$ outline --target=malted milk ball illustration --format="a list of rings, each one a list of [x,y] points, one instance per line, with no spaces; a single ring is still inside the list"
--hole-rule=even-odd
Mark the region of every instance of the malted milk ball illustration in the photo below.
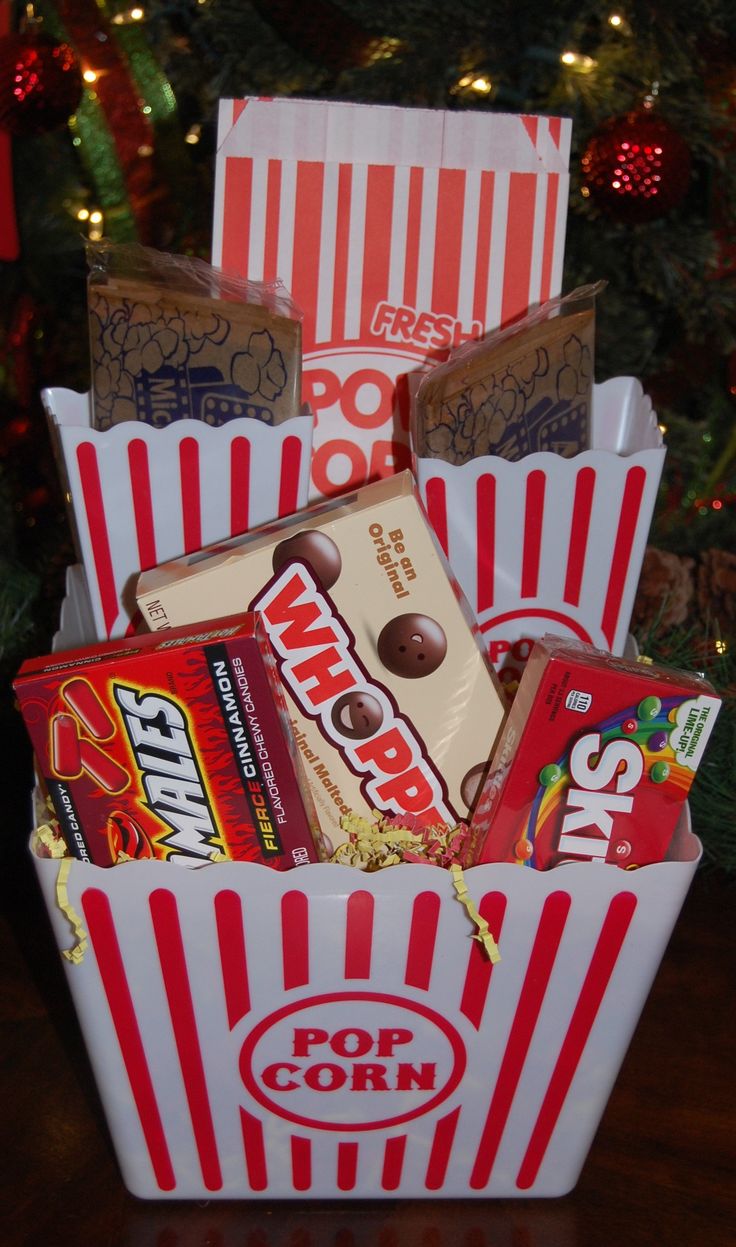
[[[362,690],[352,690],[338,698],[332,707],[331,718],[333,725],[338,732],[349,739],[364,740],[374,735],[383,722],[383,711],[378,699]]]
[[[436,671],[443,661],[447,651],[447,640],[443,628],[431,617],[416,613],[406,613],[391,620],[386,624],[379,635],[377,645],[378,656],[386,669],[399,677],[411,679],[424,677]]]
[[[309,566],[324,589],[329,590],[336,582],[342,570],[342,559],[336,543],[324,533],[316,529],[302,531],[282,541],[275,547],[272,558],[273,572],[278,573],[285,564],[294,559],[299,559]]]

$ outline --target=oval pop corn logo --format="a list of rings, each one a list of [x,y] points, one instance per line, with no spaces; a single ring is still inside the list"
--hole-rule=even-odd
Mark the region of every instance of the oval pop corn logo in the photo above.
[[[246,1038],[240,1054],[240,1074],[250,1095],[268,1111],[295,1124],[329,1130],[367,1130],[393,1127],[433,1110],[450,1096],[461,1080],[466,1066],[465,1046],[457,1031],[445,1018],[425,1006],[409,1000],[371,992],[345,992],[313,997],[290,1004],[265,1017]]]

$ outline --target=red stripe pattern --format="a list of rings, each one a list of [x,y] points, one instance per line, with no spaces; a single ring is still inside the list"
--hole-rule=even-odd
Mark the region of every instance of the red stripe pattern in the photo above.
[[[283,897],[282,908],[283,985],[286,990],[306,985],[309,981],[309,934],[308,901],[306,894],[299,891],[291,891]]]
[[[175,897],[167,890],[157,889],[149,896],[154,932],[174,1034],[204,1185],[210,1192],[222,1188],[222,1177],[197,1025],[190,988],[182,937]]]
[[[152,495],[147,444],[140,439],[133,439],[128,446],[128,456],[132,497],[134,501],[135,523],[140,570],[147,570],[156,566],[158,562],[156,550]]]
[[[82,894],[82,908],[131,1091],[138,1113],[155,1180],[161,1191],[174,1191],[176,1180],[147,1059],[144,1048],[108,897],[101,890],[90,888]]]
[[[405,981],[407,985],[427,990],[429,986],[433,963],[440,909],[440,900],[436,893],[427,892],[417,895],[413,905],[411,927],[406,962]]]
[[[564,590],[564,601],[576,607],[579,603],[587,552],[591,514],[596,481],[596,472],[594,468],[587,467],[580,470],[576,479]]]
[[[228,1023],[231,1030],[250,1010],[250,995],[241,897],[233,891],[225,890],[215,896],[215,915]]]
[[[106,515],[95,449],[90,443],[83,443],[78,447],[77,458],[95,574],[99,591],[106,635],[110,634],[119,613],[119,605],[111,554]]]
[[[627,475],[621,507],[608,588],[601,622],[601,626],[610,648],[612,644],[618,619],[630,561],[646,479],[646,469],[633,466]]]
[[[488,1183],[543,1002],[570,907],[570,897],[566,892],[551,893],[544,904],[521,993],[510,1032],[470,1179],[471,1189],[484,1189]]]
[[[379,1001],[401,1003],[402,996],[386,996],[386,980],[405,983],[407,1007],[417,1009],[416,992],[432,1004],[435,986],[446,994],[448,966],[457,1001],[456,1018],[445,1001],[443,1015],[462,1038],[472,1096],[461,1081],[440,1110],[416,1119],[411,1130],[383,1135],[386,1125],[326,1141],[326,1130],[341,1131],[335,1121],[297,1133],[252,1106],[241,1083],[232,1134],[218,1138],[225,1124],[216,1120],[202,1045],[213,1010],[222,1009],[237,1054],[254,1023],[262,1027],[276,1000],[253,999],[264,990],[249,970],[249,945],[262,920],[252,910],[248,889],[222,888],[212,893],[212,915],[221,973],[207,982],[219,1000],[207,1004],[207,1027],[196,1015],[202,984],[194,990],[183,932],[183,907],[171,890],[155,887],[148,899],[155,957],[165,992],[160,1006],[166,1019],[153,1059],[146,1053],[126,967],[126,933],[121,948],[109,899],[99,888],[83,891],[81,905],[155,1181],[161,1191],[177,1190],[171,1147],[166,1138],[153,1075],[172,1034],[171,1055],[178,1067],[204,1190],[227,1193],[221,1163],[239,1137],[242,1154],[242,1192],[282,1194],[286,1159],[287,1192],[323,1194],[325,1181],[334,1183],[331,1193],[378,1194],[364,1185],[377,1180],[383,1193],[401,1192],[409,1179],[428,1193],[496,1192],[494,1174],[503,1144],[505,1172],[511,1162],[516,1190],[534,1192],[637,910],[637,896],[631,889],[612,894],[602,909],[600,925],[582,933],[591,951],[571,959],[578,985],[561,1015],[551,984],[553,973],[565,974],[563,939],[577,949],[581,936],[577,925],[571,932],[573,888],[541,895],[527,949],[509,945],[509,909],[529,925],[514,882],[509,891],[491,890],[479,897],[478,906],[502,951],[502,961],[494,966],[465,931],[465,946],[457,944],[457,916],[445,891],[427,888],[413,896],[391,896],[389,909],[382,909],[367,886],[330,895],[330,921],[317,929],[317,898],[290,887],[282,896],[277,926],[281,940],[258,937],[257,958],[281,957],[284,991],[297,992],[320,983],[325,954],[334,966],[333,988],[324,999],[331,1021],[300,1013],[300,1026],[315,1026],[313,1061],[336,1059],[323,1026],[345,1026],[341,1042],[353,1047],[351,1026],[371,1025],[350,1015],[350,1002],[374,998],[349,989],[351,981],[373,982]],[[540,1045],[551,1047],[539,1096],[520,1117],[519,1096],[526,1094],[527,1070]],[[394,934],[391,965],[375,955],[377,939],[383,941],[389,913],[403,923],[403,941]],[[299,1052],[265,1046],[260,1061],[287,1061],[285,1078],[299,1078]],[[425,1056],[408,1055],[402,1030],[398,1056],[418,1070]],[[356,1060],[386,1060],[362,1049]],[[197,909],[202,932],[207,931],[206,911]],[[310,969],[310,937],[314,942],[314,974]],[[345,1022],[333,1011],[343,1001]],[[337,1112],[346,1112],[334,1091]]]
[[[517,1178],[517,1187],[528,1190],[534,1183],[599,1009],[636,907],[636,897],[630,893],[622,893],[612,899],[560,1053]]]

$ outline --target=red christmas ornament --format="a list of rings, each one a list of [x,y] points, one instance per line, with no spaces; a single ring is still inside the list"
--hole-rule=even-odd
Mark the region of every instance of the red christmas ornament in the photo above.
[[[71,47],[41,32],[37,24],[31,23],[25,30],[0,38],[0,128],[15,136],[26,137],[43,133],[65,123],[74,112],[82,96],[83,84],[78,61]]]
[[[688,189],[691,166],[690,152],[682,137],[652,110],[644,108],[622,116],[611,118],[598,128],[590,139],[581,161],[583,181],[592,199],[610,216],[624,223],[641,223],[661,218],[682,201]]]

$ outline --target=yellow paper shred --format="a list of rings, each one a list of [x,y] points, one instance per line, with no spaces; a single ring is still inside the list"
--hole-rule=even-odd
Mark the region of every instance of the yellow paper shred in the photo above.
[[[490,932],[486,920],[481,917],[469,894],[465,881],[462,868],[455,862],[450,868],[458,900],[464,905],[471,920],[477,928],[472,938],[479,940],[491,962],[495,964],[501,960],[501,956],[494,938]]]
[[[42,845],[50,858],[58,859],[67,856],[67,847],[63,838],[60,834],[57,826],[50,824],[42,824],[35,829],[35,833],[38,844]]]
[[[56,894],[59,907],[68,919],[77,942],[73,948],[62,950],[62,955],[74,964],[80,964],[88,945],[88,936],[80,917],[69,901],[67,885],[73,859],[68,857],[61,860],[56,885]]]

